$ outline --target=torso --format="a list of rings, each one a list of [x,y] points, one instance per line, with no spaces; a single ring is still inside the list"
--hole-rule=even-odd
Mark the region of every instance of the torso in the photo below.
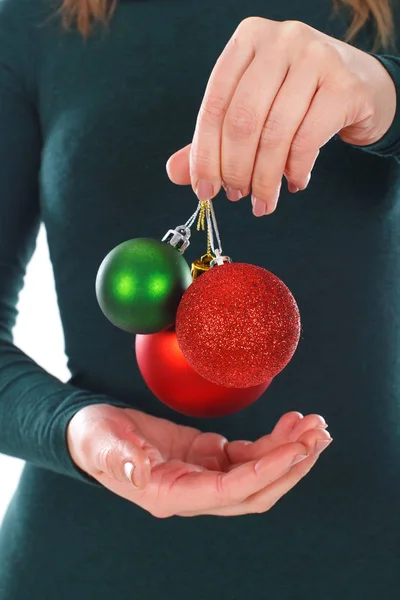
[[[339,38],[347,25],[344,19],[329,20],[331,2],[278,3],[267,0],[238,1],[153,0],[121,3],[109,32],[82,43],[76,34],[60,34],[55,25],[44,26],[39,35],[37,80],[38,102],[44,141],[40,180],[42,217],[47,229],[73,383],[96,392],[113,394],[144,411],[225,435],[230,439],[253,439],[268,432],[282,413],[292,410],[321,413],[327,420],[334,442],[310,476],[267,515],[223,520],[210,518],[157,521],[110,493],[29,467],[15,503],[24,503],[23,490],[30,493],[28,528],[38,536],[34,523],[44,507],[49,522],[39,535],[44,556],[25,555],[48,573],[38,575],[39,598],[92,598],[111,598],[244,598],[282,600],[307,597],[328,600],[368,599],[395,583],[400,541],[398,464],[400,459],[399,420],[400,347],[399,166],[394,159],[374,157],[334,139],[321,151],[308,190],[291,197],[284,182],[276,214],[262,219],[252,217],[249,198],[233,205],[221,194],[215,202],[225,249],[234,260],[261,265],[281,277],[294,293],[302,315],[302,337],[295,357],[260,400],[242,413],[215,421],[197,421],[173,413],[149,393],[135,365],[131,336],[114,328],[99,311],[94,292],[95,272],[106,253],[119,242],[136,237],[161,237],[172,226],[180,224],[194,211],[196,200],[190,188],[178,188],[168,180],[164,166],[171,153],[190,142],[206,82],[217,57],[241,20],[251,14],[279,20],[300,19]],[[201,235],[188,252],[188,258],[197,258],[203,251]],[[30,583],[36,581],[28,566],[21,567]],[[61,591],[51,595],[61,582]]]

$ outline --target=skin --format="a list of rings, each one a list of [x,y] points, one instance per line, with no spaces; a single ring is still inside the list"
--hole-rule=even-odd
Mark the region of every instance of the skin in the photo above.
[[[191,185],[200,200],[210,200],[224,187],[230,200],[235,201],[252,193],[253,214],[260,216],[272,213],[276,208],[283,176],[287,179],[289,190],[295,192],[306,188],[321,147],[337,134],[346,142],[356,145],[368,145],[380,139],[390,127],[396,111],[396,90],[390,75],[375,57],[297,21],[278,22],[257,17],[251,17],[240,23],[218,60],[211,74],[199,112],[192,143],[175,153],[167,162],[167,171],[171,181],[181,185]]]
[[[396,111],[396,91],[390,75],[375,58],[347,44],[330,37],[302,23],[293,21],[279,22],[252,16],[240,23],[218,60],[211,74],[200,109],[192,142],[170,157],[166,169],[171,180],[180,185],[191,185],[200,200],[211,200],[224,186],[229,200],[236,201],[252,193],[253,214],[261,216],[275,211],[283,176],[288,180],[289,191],[305,190],[320,149],[336,133],[346,142],[358,145],[367,145],[379,140],[390,127]],[[282,416],[272,432],[255,441],[229,441],[217,433],[205,433],[136,411],[99,404],[82,409],[70,421],[67,432],[68,449],[75,464],[111,491],[142,507],[156,517],[211,515],[230,516],[266,512],[307,474],[332,440],[323,417],[292,412]]]
[[[324,419],[318,415],[304,416],[297,412],[287,413],[279,420],[271,434],[252,442],[239,440],[230,442],[218,433],[204,433],[194,428],[176,425],[172,422],[154,417],[133,409],[124,409],[106,405],[93,405],[80,410],[69,423],[67,436],[71,457],[80,468],[114,493],[140,506],[156,517],[165,518],[175,515],[185,517],[204,515],[233,516],[267,511],[305,476],[316,462],[320,453],[331,441]]]

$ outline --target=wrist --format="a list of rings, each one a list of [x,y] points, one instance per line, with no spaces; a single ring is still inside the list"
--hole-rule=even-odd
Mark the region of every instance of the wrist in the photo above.
[[[374,60],[376,71],[374,81],[376,82],[375,89],[375,97],[374,101],[375,113],[375,127],[368,143],[374,144],[380,141],[389,131],[395,120],[397,105],[397,92],[395,83],[391,74],[381,61],[374,55],[370,55]]]
[[[66,433],[66,439],[67,449],[70,457],[75,466],[81,470],[85,471],[82,465],[81,457],[81,453],[78,448],[77,439],[79,439],[79,421],[82,415],[81,414],[84,409],[81,409],[72,417],[67,426]]]

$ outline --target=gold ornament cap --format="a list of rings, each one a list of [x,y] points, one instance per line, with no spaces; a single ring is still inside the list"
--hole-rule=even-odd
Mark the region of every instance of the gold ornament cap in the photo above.
[[[206,271],[210,270],[212,261],[214,260],[214,256],[208,252],[200,258],[196,260],[192,263],[191,268],[192,277],[193,281]]]

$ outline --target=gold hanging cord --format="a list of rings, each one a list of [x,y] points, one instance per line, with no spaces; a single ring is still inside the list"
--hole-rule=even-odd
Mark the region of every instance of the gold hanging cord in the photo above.
[[[212,252],[211,243],[211,239],[208,224],[211,214],[210,202],[206,201],[205,202],[201,202],[197,225],[197,231],[207,231],[207,251],[205,255],[201,256],[201,258],[193,262],[191,271],[193,280],[210,269],[210,263],[215,257]]]

